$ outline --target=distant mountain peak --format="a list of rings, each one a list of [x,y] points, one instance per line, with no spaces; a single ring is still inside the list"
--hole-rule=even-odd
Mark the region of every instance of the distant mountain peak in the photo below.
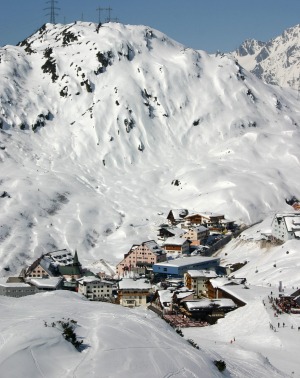
[[[279,36],[267,42],[262,42],[251,39],[244,41],[241,45],[233,54],[242,66],[269,84],[278,85],[285,87],[290,87],[297,89],[299,85],[300,69],[300,25],[295,26],[287,29]]]
[[[240,56],[253,55],[257,53],[265,44],[264,42],[253,39],[246,39],[242,44],[236,51],[237,55]]]

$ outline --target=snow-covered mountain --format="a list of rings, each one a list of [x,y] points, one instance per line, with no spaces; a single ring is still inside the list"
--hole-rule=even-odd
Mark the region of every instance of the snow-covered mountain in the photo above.
[[[115,23],[98,24],[77,22],[69,25],[46,25],[17,46],[6,46],[0,49],[0,115],[1,131],[0,158],[1,163],[0,266],[14,272],[43,252],[59,248],[77,249],[83,264],[105,258],[115,263],[134,244],[156,236],[156,225],[163,222],[169,209],[181,207],[197,210],[223,212],[229,218],[248,223],[255,222],[274,210],[285,210],[285,198],[299,195],[300,106],[295,91],[267,85],[236,63],[235,59],[223,55],[214,56],[187,48],[157,31],[144,26],[127,26]]]
[[[250,71],[267,83],[292,88],[298,90],[300,83],[300,24],[286,30],[279,36],[267,42],[263,42],[252,39],[246,40],[242,44],[233,54],[242,66],[249,71]]]
[[[251,378],[254,371],[257,377],[285,377],[286,375],[272,366],[261,354],[250,350],[237,350],[233,345],[231,349],[226,339],[218,342],[213,353],[207,351],[211,344],[203,339],[199,341],[200,350],[195,349],[172,328],[154,313],[145,309],[126,309],[121,306],[84,300],[76,293],[59,291],[52,293],[38,294],[22,298],[14,298],[0,297],[1,315],[1,354],[0,359],[1,377],[19,378],[21,376],[36,378],[41,377],[55,378],[60,377],[106,377],[119,378],[128,377],[137,378],[141,377],[150,378],[173,377],[188,378],[201,377],[205,378],[230,377]],[[52,322],[74,320],[79,323],[75,333],[83,342],[84,349],[79,353],[70,342],[66,341],[58,327],[51,327]],[[214,360],[219,360],[226,357],[227,370],[221,374],[214,364]],[[271,344],[274,339],[269,342],[270,350],[275,349]],[[262,324],[266,323],[263,317]]]

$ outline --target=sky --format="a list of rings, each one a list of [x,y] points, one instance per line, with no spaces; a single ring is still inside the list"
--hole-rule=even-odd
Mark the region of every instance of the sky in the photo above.
[[[188,47],[204,50],[211,53],[219,50],[223,52],[234,51],[247,37],[266,41],[281,34],[284,29],[300,23],[300,0],[180,0],[58,0],[54,3],[57,8],[56,23],[70,23],[78,20],[98,22],[99,16],[96,8],[112,8],[111,17],[116,19],[125,24],[146,25],[161,31],[177,41],[182,43]],[[0,15],[0,46],[7,44],[16,44],[30,35],[46,22],[50,22],[50,11],[44,8],[50,7],[50,1],[44,0],[10,0],[5,2],[3,0]],[[102,23],[108,16],[108,11],[102,11]]]

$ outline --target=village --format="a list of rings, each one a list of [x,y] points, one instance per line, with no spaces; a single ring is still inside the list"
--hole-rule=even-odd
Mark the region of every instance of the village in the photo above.
[[[226,220],[224,215],[207,212],[192,212],[185,209],[169,210],[166,222],[158,227],[157,232],[158,241],[149,240],[133,245],[116,266],[115,270],[110,269],[110,274],[103,272],[94,273],[81,265],[77,251],[73,254],[65,249],[57,250],[43,254],[30,265],[23,268],[19,276],[0,278],[0,295],[17,298],[47,291],[62,290],[75,291],[92,301],[104,301],[130,308],[143,306],[156,313],[175,328],[194,327],[201,327],[213,324],[227,313],[247,304],[252,300],[250,286],[245,278],[231,275],[240,266],[222,266],[220,257],[215,256],[215,253],[232,239],[237,237],[244,229],[231,220]],[[271,234],[265,235],[267,240],[282,243],[288,240],[300,238],[300,213],[290,213],[286,214],[277,214],[273,217]],[[294,314],[300,314],[300,292],[298,288],[285,294],[279,287],[279,296],[270,300],[276,311]]]

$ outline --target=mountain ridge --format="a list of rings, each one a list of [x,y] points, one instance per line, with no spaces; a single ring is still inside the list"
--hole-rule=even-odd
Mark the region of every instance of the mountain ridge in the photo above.
[[[255,222],[276,209],[288,209],[284,199],[293,195],[298,196],[299,140],[299,106],[294,91],[266,85],[245,70],[232,58],[220,55],[214,56],[187,48],[158,31],[145,26],[134,26],[112,23],[101,25],[79,22],[69,25],[47,25],[15,47],[10,46],[0,49],[0,104],[2,181],[0,190],[7,192],[9,197],[1,198],[3,209],[0,219],[0,244],[1,266],[14,271],[43,252],[59,248],[78,249],[81,260],[88,263],[103,257],[115,263],[133,244],[156,237],[156,226],[164,221],[164,217],[170,208],[182,207],[196,210],[222,212],[229,218],[246,223]],[[178,186],[171,185],[174,179],[178,180]]]
[[[238,60],[241,65],[261,79],[270,84],[286,87],[290,87],[297,90],[299,86],[300,67],[299,63],[300,37],[300,24],[282,31],[282,34],[266,42],[258,41],[254,39],[250,39],[243,42],[238,49],[231,54]]]

